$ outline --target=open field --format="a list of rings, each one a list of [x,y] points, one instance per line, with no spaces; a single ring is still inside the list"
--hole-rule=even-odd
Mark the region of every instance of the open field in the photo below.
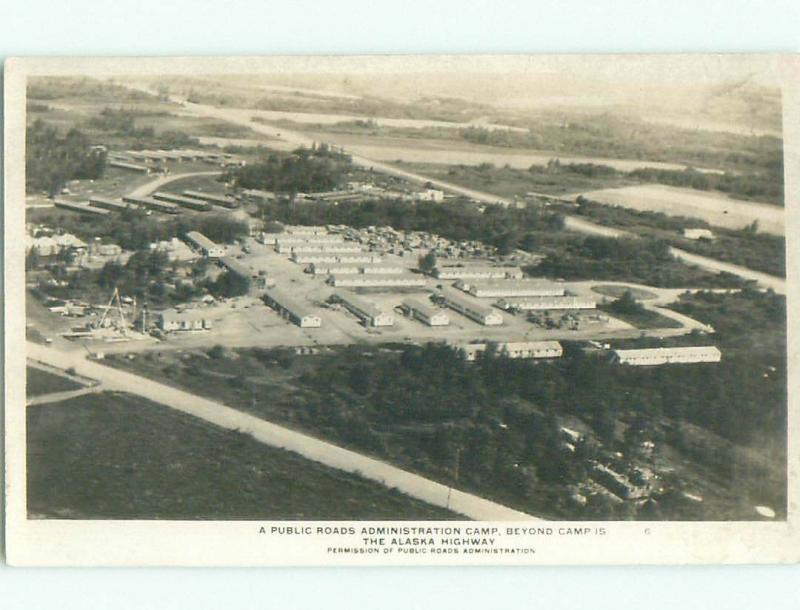
[[[26,370],[26,392],[28,397],[38,396],[48,394],[78,389],[82,387],[82,385],[65,376],[46,371],[40,368],[28,366]]]
[[[91,519],[190,519],[429,520],[464,518],[412,499],[369,481],[311,462],[289,452],[264,446],[246,435],[225,431],[127,394],[107,393],[86,396],[63,403],[28,410],[28,513],[34,518]]]
[[[623,296],[626,292],[630,292],[633,297],[638,300],[648,300],[657,298],[657,295],[649,291],[643,289],[632,287],[627,287],[613,284],[611,285],[598,285],[592,287],[592,291],[602,295],[617,298]]]
[[[659,212],[675,216],[699,218],[712,225],[733,229],[741,229],[757,221],[759,230],[776,235],[783,235],[785,231],[784,211],[782,207],[732,199],[719,195],[660,185],[640,185],[621,188],[586,192],[582,194],[588,200],[606,204],[627,207],[642,211]]]
[[[605,311],[638,329],[673,328],[679,328],[683,325],[676,320],[661,314],[657,311],[650,309],[644,308],[636,312],[621,313],[617,311],[614,311],[607,306],[601,305],[597,307],[602,311]]]

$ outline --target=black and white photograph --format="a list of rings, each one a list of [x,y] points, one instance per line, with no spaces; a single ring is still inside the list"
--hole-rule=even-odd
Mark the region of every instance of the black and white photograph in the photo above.
[[[207,522],[225,522],[309,551],[316,562],[535,562],[541,540],[601,541],[620,527],[644,536],[660,525],[754,526],[754,540],[783,539],[791,521],[790,450],[787,249],[789,192],[787,135],[786,74],[799,65],[780,55],[426,56],[264,58],[248,60],[20,60],[6,68],[6,331],[25,338],[7,345],[6,379],[18,386],[16,402],[7,402],[6,433],[19,447],[9,472],[9,503],[23,528],[87,527],[95,540],[107,528],[179,523],[193,532]],[[771,547],[769,557],[796,557],[797,549]],[[703,541],[686,536],[672,540],[682,547]]]

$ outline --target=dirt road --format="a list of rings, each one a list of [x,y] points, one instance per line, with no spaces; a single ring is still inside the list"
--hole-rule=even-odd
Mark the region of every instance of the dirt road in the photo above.
[[[169,174],[161,176],[136,188],[127,195],[131,197],[145,197],[149,195],[165,185],[171,182],[190,177],[208,175],[220,175],[221,171],[218,170],[214,171],[189,172],[178,174]]]

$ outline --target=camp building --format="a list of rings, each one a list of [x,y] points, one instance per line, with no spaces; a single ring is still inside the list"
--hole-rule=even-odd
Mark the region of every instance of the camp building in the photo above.
[[[479,323],[487,326],[494,325],[499,325],[503,323],[503,319],[501,314],[491,308],[476,304],[464,297],[452,291],[449,290],[442,293],[444,303],[450,308],[459,313]]]
[[[434,276],[439,279],[520,279],[524,276],[521,269],[517,267],[499,267],[470,265],[468,266],[436,267],[433,272]]]
[[[521,280],[486,280],[474,282],[466,279],[459,279],[453,286],[476,297],[491,297],[495,298],[508,297],[538,297],[561,296],[565,294],[564,287],[557,283],[539,279]]]
[[[563,356],[563,349],[561,345],[558,341],[534,341],[530,342],[499,342],[495,344],[497,355],[504,357],[515,359],[535,359],[558,358]],[[474,343],[460,346],[468,361],[473,361],[477,358],[478,354],[483,352],[488,348],[489,344],[485,343]]]
[[[612,351],[612,362],[625,365],[640,366],[649,366],[667,364],[700,363],[715,363],[721,361],[721,351],[715,346],[690,346],[688,347],[666,347],[635,349],[620,349]]]
[[[202,252],[205,257],[210,258],[219,258],[225,256],[225,247],[217,244],[199,232],[195,231],[191,231],[186,234],[185,239],[193,248]]]
[[[335,292],[334,299],[362,320],[366,326],[378,327],[391,326],[394,324],[394,316],[380,310],[372,303],[356,295],[349,291],[344,290]]]
[[[195,310],[178,311],[174,309],[162,311],[159,317],[159,327],[163,332],[179,331],[208,330],[212,328],[212,322],[204,312]]]
[[[274,309],[283,317],[302,328],[317,328],[322,326],[321,318],[315,314],[308,308],[298,303],[291,297],[279,290],[272,288],[266,290],[263,298],[266,304]]]
[[[415,299],[405,299],[402,304],[402,308],[406,314],[415,318],[430,326],[445,326],[450,324],[449,316],[441,309],[427,303],[424,303]]]
[[[338,287],[421,287],[426,285],[425,279],[417,275],[407,274],[366,274],[361,273],[353,275],[330,275],[326,283]]]
[[[596,301],[589,297],[584,297],[569,295],[562,296],[542,296],[538,297],[534,296],[523,298],[513,299],[509,298],[501,299],[496,303],[497,307],[504,310],[511,311],[526,311],[568,309],[592,309],[596,308]]]

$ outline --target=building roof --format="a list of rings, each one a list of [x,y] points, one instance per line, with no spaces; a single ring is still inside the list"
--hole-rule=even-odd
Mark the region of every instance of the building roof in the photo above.
[[[721,356],[721,351],[715,346],[687,346],[683,347],[663,347],[649,348],[627,349],[617,349],[611,352],[623,358],[630,359],[644,358],[652,356],[661,356],[666,357],[686,355],[694,355],[698,356],[703,355],[712,354]]]
[[[248,279],[254,275],[254,272],[250,268],[234,258],[229,256],[226,256],[219,259],[220,264],[224,266],[229,271],[241,277]]]
[[[186,233],[186,237],[202,248],[209,250],[218,247],[216,243],[211,240],[198,231],[191,231]]]
[[[310,309],[296,301],[295,299],[279,289],[273,288],[269,288],[264,293],[266,297],[280,305],[280,306],[299,318],[315,315]]]
[[[513,350],[561,350],[562,348],[561,344],[557,341],[532,341],[530,342],[507,342],[497,344],[502,348],[504,348],[510,351]]]
[[[425,303],[419,300],[410,298],[403,301],[403,305],[410,309],[415,310],[429,317],[439,314],[446,315],[445,312],[431,304]]]
[[[491,308],[479,303],[477,303],[451,290],[443,290],[442,293],[446,300],[459,305],[463,308],[478,312],[484,315],[491,315],[489,314],[500,315]]]
[[[340,290],[336,292],[336,297],[343,302],[347,303],[363,312],[366,315],[373,318],[385,313],[376,307],[374,304],[347,290]]]
[[[196,309],[187,309],[180,312],[174,309],[168,309],[161,312],[161,315],[164,320],[172,321],[191,320],[197,320],[208,319],[209,317],[205,311]]]

